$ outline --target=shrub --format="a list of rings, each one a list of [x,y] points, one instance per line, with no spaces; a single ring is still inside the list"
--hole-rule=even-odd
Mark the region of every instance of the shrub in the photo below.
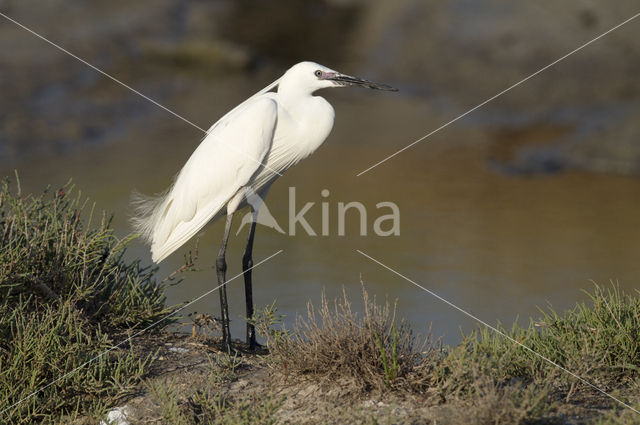
[[[608,392],[627,388],[640,378],[640,298],[625,293],[613,284],[607,291],[596,284],[592,292],[587,292],[591,302],[578,304],[572,309],[560,315],[551,308],[541,311],[542,317],[525,328],[514,325],[510,331],[499,326],[501,331],[543,356]],[[498,384],[516,380],[528,382],[544,382],[569,401],[571,397],[581,392],[585,395],[594,394],[592,388],[534,354],[493,331],[485,328],[468,334],[461,344],[451,349],[449,355],[442,361],[441,380],[444,391],[451,393],[471,391],[478,374],[491,376]],[[612,403],[608,398],[603,402]]]
[[[383,305],[379,305],[369,298],[363,287],[364,314],[361,318],[353,310],[345,292],[341,300],[335,300],[331,305],[323,294],[318,310],[309,302],[306,318],[298,317],[294,329],[283,336],[273,337],[274,332],[265,332],[272,360],[287,373],[291,372],[300,375],[313,375],[317,377],[338,378],[348,377],[362,390],[397,388],[408,385],[425,384],[416,379],[416,371],[425,367],[436,351],[426,338],[421,344],[405,321],[397,321],[395,306],[391,307],[388,302]],[[407,381],[407,376],[412,376],[411,382]]]
[[[73,187],[69,184],[57,191],[46,190],[42,196],[22,196],[19,185],[13,194],[6,179],[0,188],[0,400],[3,420],[7,423],[22,423],[40,421],[58,423],[60,417],[91,409],[96,402],[105,403],[129,393],[144,373],[152,357],[138,358],[130,345],[95,358],[134,327],[152,323],[168,312],[162,287],[154,279],[155,270],[141,267],[138,260],[125,261],[125,248],[131,238],[118,239],[110,226],[111,219],[103,213],[97,221],[94,206],[87,210],[88,202],[79,195],[73,196]],[[93,359],[75,373],[57,382],[60,377]],[[45,390],[28,397],[45,385]]]

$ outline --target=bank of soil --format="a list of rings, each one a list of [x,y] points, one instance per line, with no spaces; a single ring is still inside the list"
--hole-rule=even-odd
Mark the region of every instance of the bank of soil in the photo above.
[[[176,423],[230,423],[327,424],[375,424],[379,423],[400,424],[442,423],[463,424],[512,423],[590,424],[613,414],[609,405],[594,392],[593,397],[580,396],[567,403],[558,396],[551,397],[552,408],[532,422],[528,418],[526,399],[520,406],[513,403],[519,396],[513,393],[522,390],[522,399],[538,397],[515,383],[502,389],[487,382],[475,397],[465,398],[446,396],[436,386],[420,394],[398,391],[379,391],[363,392],[360,386],[349,378],[329,380],[316,377],[294,376],[287,371],[286,365],[276,366],[268,360],[269,352],[263,348],[251,352],[241,341],[234,341],[238,351],[231,356],[220,350],[218,339],[168,332],[149,334],[136,341],[135,348],[142,354],[155,353],[156,359],[144,384],[140,386],[137,394],[121,403],[118,407],[125,411],[128,423],[161,424]],[[74,425],[82,425],[96,422],[87,418],[81,418]],[[209,394],[210,407],[203,405],[203,395]],[[208,408],[209,420],[203,418]],[[212,409],[215,419],[211,422]]]

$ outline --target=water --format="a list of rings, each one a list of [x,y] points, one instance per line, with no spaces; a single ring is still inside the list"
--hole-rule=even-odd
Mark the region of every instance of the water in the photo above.
[[[501,174],[491,170],[486,159],[506,141],[468,123],[451,127],[362,176],[356,174],[446,121],[429,107],[428,100],[347,90],[328,94],[338,114],[334,133],[316,154],[288,172],[273,187],[267,199],[268,208],[283,228],[288,229],[288,187],[296,187],[297,205],[315,202],[306,218],[319,233],[321,226],[321,202],[328,203],[330,236],[308,236],[300,226],[295,236],[283,235],[272,229],[258,227],[254,253],[255,263],[282,249],[282,253],[254,270],[254,301],[259,308],[273,302],[290,321],[299,313],[305,313],[307,300],[318,302],[323,291],[332,299],[345,289],[359,309],[361,283],[380,300],[398,301],[399,314],[409,319],[416,331],[424,333],[429,330],[449,343],[458,342],[461,328],[465,333],[477,325],[471,319],[356,252],[360,250],[489,323],[502,322],[508,326],[519,316],[521,325],[548,303],[562,310],[587,297],[580,290],[592,288],[591,280],[606,285],[612,279],[628,290],[637,289],[640,276],[640,215],[640,178],[574,172],[528,177]],[[28,158],[1,166],[3,176],[19,168],[24,191],[38,192],[49,183],[57,187],[73,177],[79,189],[96,201],[98,207],[116,213],[114,225],[119,236],[128,234],[129,194],[134,188],[149,193],[163,190],[201,139],[200,132],[156,110],[128,129],[120,129],[108,143],[92,144],[54,156]],[[211,122],[262,83],[230,80],[202,94],[184,93],[180,111],[199,123]],[[183,274],[184,282],[168,289],[168,303],[191,300],[217,285],[213,268],[223,225],[216,222],[199,241],[199,271]],[[400,236],[378,237],[371,232],[373,222],[381,213],[374,206],[383,201],[395,202],[400,210]],[[357,216],[347,216],[345,236],[337,236],[337,203],[359,201],[367,208],[369,236],[360,236]],[[244,298],[242,277],[229,283],[230,309],[233,337],[243,337]],[[245,233],[231,239],[227,259],[230,277],[240,273]],[[160,278],[182,265],[184,252],[194,247],[193,241],[160,264]],[[219,301],[215,292],[187,310],[218,314]],[[129,253],[151,263],[147,247],[136,242]],[[320,196],[323,189],[329,190],[329,197]],[[237,218],[232,235],[241,221]]]

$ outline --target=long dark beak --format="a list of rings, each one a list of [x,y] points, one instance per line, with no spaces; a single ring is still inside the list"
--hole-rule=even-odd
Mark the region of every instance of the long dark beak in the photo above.
[[[374,82],[356,77],[346,75],[337,73],[339,74],[325,78],[334,81],[338,84],[346,86],[359,86],[379,90],[393,91],[397,91],[399,90],[388,85]]]

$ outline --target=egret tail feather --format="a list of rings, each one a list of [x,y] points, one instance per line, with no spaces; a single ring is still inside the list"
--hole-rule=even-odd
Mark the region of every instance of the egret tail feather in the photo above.
[[[171,189],[167,190],[154,196],[146,195],[134,190],[131,195],[131,205],[133,209],[133,215],[130,219],[130,223],[136,232],[140,233],[145,242],[149,244],[153,243],[153,233],[161,216],[162,206],[166,204],[167,200],[167,196]]]

